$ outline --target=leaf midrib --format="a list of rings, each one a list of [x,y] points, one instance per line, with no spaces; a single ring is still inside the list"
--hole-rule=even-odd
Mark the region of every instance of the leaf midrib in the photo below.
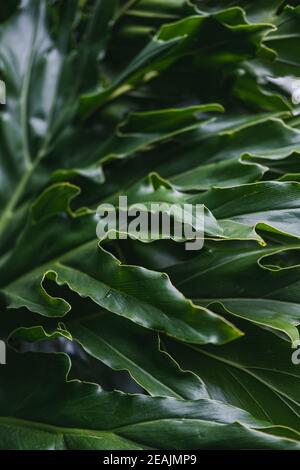
[[[103,437],[116,436],[121,439],[131,444],[137,445],[141,445],[145,448],[151,449],[150,447],[146,447],[138,442],[125,438],[114,431],[102,431],[91,429],[74,428],[70,427],[70,428],[43,423],[41,422],[31,421],[24,419],[16,418],[12,417],[0,416],[0,425],[6,426],[19,427],[27,428],[52,434],[57,434],[65,436],[68,435],[78,435],[82,438],[86,437],[91,438],[99,438]]]
[[[209,272],[216,270],[219,268],[227,265],[230,264],[237,259],[240,260],[242,257],[242,259],[246,258],[250,258],[258,253],[261,253],[261,250],[254,250],[256,251],[246,252],[238,255],[238,259],[236,254],[234,254],[222,262],[217,263],[210,266],[204,270],[200,272],[196,272],[196,273],[176,283],[177,286],[181,286],[188,283],[193,280],[198,278],[201,277]],[[264,250],[264,254],[262,256],[265,254],[271,253],[275,250],[271,248]]]
[[[27,117],[28,111],[28,96],[30,88],[30,82],[35,54],[34,44],[35,44],[40,24],[39,21],[34,21],[35,27],[32,42],[30,55],[28,64],[22,85],[20,103],[20,120],[22,137],[24,154],[24,160],[26,169],[14,192],[8,201],[0,217],[0,235],[4,231],[6,226],[13,214],[12,213],[20,199],[33,172],[39,159],[39,155],[35,160],[32,158],[29,146],[28,133],[28,121]],[[36,7],[34,15],[35,19],[39,16],[40,5]]]
[[[283,401],[283,397],[289,400],[296,405],[300,407],[300,401],[299,403],[290,397],[284,392],[278,389],[255,374],[255,373],[251,371],[259,368],[248,366],[243,366],[237,363],[211,353],[190,344],[189,343],[187,347],[195,351],[219,362],[226,364],[247,374],[251,376],[256,380],[261,383],[269,389],[279,397]],[[275,372],[274,370],[265,368],[260,368],[266,371]],[[277,371],[277,373],[281,373],[281,371]],[[288,372],[284,374],[289,375]]]

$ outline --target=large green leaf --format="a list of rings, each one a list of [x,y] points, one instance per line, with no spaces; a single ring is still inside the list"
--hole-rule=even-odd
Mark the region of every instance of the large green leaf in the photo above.
[[[54,320],[43,319],[42,326],[34,326],[34,318],[29,322],[24,314],[21,321],[24,326],[18,329],[21,316],[7,321],[8,341],[25,341],[32,343],[62,337],[79,342],[88,354],[115,370],[126,370],[139,385],[153,396],[165,396],[169,397],[191,399],[207,398],[207,393],[204,384],[198,377],[191,373],[180,369],[178,365],[166,352],[161,349],[160,342],[158,335],[123,319],[112,315],[103,309],[97,308],[93,304],[88,308],[87,302],[81,303],[77,299],[77,304],[70,317],[64,319],[64,324],[55,324]],[[12,331],[15,326],[16,330]]]
[[[244,167],[242,163],[258,161],[265,167],[277,169],[280,161],[283,165],[286,158],[299,151],[300,135],[298,131],[288,126],[276,117],[267,115],[254,118],[248,118],[248,122],[232,122],[228,119],[219,118],[206,124],[197,131],[190,133],[188,141],[185,137],[180,144],[180,153],[177,146],[173,151],[169,151],[167,161],[160,164],[156,170],[182,190],[197,190],[208,189],[213,186],[232,186],[244,183],[246,174],[253,181],[258,179],[267,169],[260,167]],[[294,171],[298,169],[296,158]],[[210,176],[218,175],[214,180]]]
[[[24,0],[0,6],[0,74],[6,85],[6,104],[0,111],[0,338],[7,342],[7,364],[0,367],[0,448],[5,449],[299,449],[299,374],[297,369],[299,333],[299,187],[299,108],[292,97],[292,78],[299,74],[299,10],[280,0],[248,2],[180,0],[87,0]],[[128,197],[128,203],[144,203],[146,215],[159,211],[152,203],[177,204],[177,211],[162,209],[177,222],[184,204],[199,204],[204,214],[203,248],[197,253],[185,250],[188,237],[159,232],[139,241],[149,228],[141,229],[140,237],[129,228],[117,227],[114,241],[99,236],[98,204],[111,203],[118,207],[120,194]],[[68,379],[85,377],[103,386]],[[198,213],[188,222],[192,229],[199,224]],[[112,389],[136,391],[133,396]],[[48,354],[57,350],[66,354]]]
[[[84,348],[87,352],[115,370],[128,370],[134,379],[153,396],[167,396],[177,398],[196,399],[208,396],[201,380],[188,372],[181,371],[177,364],[165,352],[160,350],[159,339],[152,333],[131,323],[107,314],[103,311],[98,311],[90,316],[82,315],[76,319],[71,318],[64,323],[73,336]]]
[[[298,182],[261,182],[225,188],[213,187],[208,191],[194,195],[177,191],[172,185],[154,176],[135,185],[127,192],[129,204],[142,203],[151,210],[150,204],[154,202],[183,205],[188,204],[193,206],[204,205],[209,212],[204,212],[205,231],[209,236],[233,239],[254,239],[264,244],[263,240],[256,230],[261,229],[267,232],[281,233],[297,238],[299,237],[299,230],[300,186]],[[288,217],[281,216],[288,213]]]
[[[213,308],[213,304],[221,304],[228,312],[246,319],[257,324],[266,326],[284,332],[294,342],[300,339],[297,327],[300,322],[300,299],[298,295],[299,269],[296,255],[299,245],[283,247],[260,248],[253,246],[248,246],[246,250],[244,246],[232,247],[216,247],[204,251],[191,261],[170,268],[171,278],[180,289],[197,303]],[[291,267],[280,267],[280,260],[290,256]],[[278,259],[274,259],[276,255]]]
[[[106,102],[116,98],[140,84],[152,79],[183,57],[195,54],[199,63],[203,60],[209,66],[221,66],[225,64],[239,62],[250,57],[255,57],[260,47],[262,38],[268,31],[272,30],[272,26],[260,24],[255,25],[241,24],[230,24],[231,12],[225,15],[209,17],[205,15],[191,16],[177,22],[163,26],[159,32],[120,74],[112,82],[109,86],[94,93],[82,95],[81,104],[81,111],[84,116],[93,113]]]
[[[291,99],[293,92],[292,82],[291,78],[299,76],[299,56],[298,52],[300,11],[299,6],[293,7],[287,5],[281,15],[275,15],[272,20],[276,29],[265,36],[264,44],[275,53],[274,60],[263,59],[259,58],[244,64],[243,71],[237,78],[235,90],[236,95],[244,102],[260,109],[287,109],[292,107]]]
[[[274,23],[274,18],[279,8],[282,4],[282,0],[271,0],[267,2],[263,0],[259,0],[254,4],[250,3],[246,0],[240,0],[235,3],[233,7],[231,0],[220,0],[213,2],[209,0],[205,0],[200,2],[196,0],[192,0],[192,3],[198,6],[198,10],[202,12],[209,13],[225,12],[229,9],[234,9],[239,10],[246,14],[246,18],[251,22],[269,22]]]
[[[10,20],[0,25],[0,68],[6,84],[8,98],[7,105],[1,112],[0,129],[1,140],[0,187],[0,235],[3,242],[8,239],[16,210],[29,197],[39,192],[49,180],[49,175],[44,171],[45,160],[49,160],[56,144],[64,133],[68,133],[69,145],[72,146],[77,133],[83,131],[74,128],[72,124],[78,101],[78,95],[80,88],[89,86],[93,76],[89,63],[103,51],[104,43],[99,41],[99,33],[95,34],[95,26],[92,21],[81,47],[77,52],[71,50],[70,39],[78,2],[71,0],[65,1],[64,20],[56,34],[55,41],[50,33],[49,21],[46,1],[24,0]],[[114,1],[98,0],[95,4],[95,14],[97,18],[105,13],[107,22],[101,33],[102,38],[106,38],[109,20],[113,13]]]
[[[258,183],[230,188],[222,189],[214,188],[209,191],[203,196],[191,198],[191,202],[196,203],[201,203],[209,207],[212,212],[217,219],[223,222],[223,227],[226,234],[233,238],[247,229],[256,229],[260,228],[267,231],[286,234],[298,238],[299,236],[299,203],[300,187],[298,183],[266,182],[268,183]],[[257,232],[254,232],[252,236],[258,238]],[[288,213],[288,217],[283,216]]]
[[[210,400],[186,401],[164,398],[155,398],[104,392],[96,385],[72,381],[66,382],[65,377],[68,372],[69,362],[66,357],[29,354],[22,357],[9,357],[14,368],[4,370],[0,387],[1,394],[0,417],[1,449],[103,449],[110,450],[123,449],[188,449],[211,448],[216,445],[220,448],[234,448],[281,449],[299,449],[298,434],[283,428],[270,426],[267,422],[257,420],[242,410]],[[17,375],[11,372],[17,368],[21,372]]]
[[[11,256],[2,267],[0,291],[4,296],[9,308],[25,307],[34,312],[44,315],[57,317],[66,315],[72,307],[65,300],[50,296],[43,287],[43,280],[51,279],[61,286],[66,285],[81,296],[90,298],[98,305],[145,327],[167,333],[179,339],[202,344],[207,342],[220,343],[232,340],[240,335],[239,331],[222,318],[201,307],[197,307],[174,288],[166,274],[147,270],[141,267],[125,265],[99,245],[95,237],[96,229],[96,221],[94,213],[86,212],[73,214],[68,206],[69,202],[79,190],[75,187],[66,184],[52,187],[42,195],[38,203],[34,206],[32,223],[24,233]],[[49,242],[54,238],[61,241],[50,249]],[[70,213],[62,219],[63,201],[66,205],[65,209]],[[19,259],[19,249],[22,254],[22,263]],[[18,264],[14,262],[14,258],[19,260]],[[48,245],[48,251],[42,250]],[[43,210],[47,205],[47,213]]]
[[[300,384],[299,375],[299,366],[292,363],[293,350],[288,342],[282,340],[259,328],[243,325],[247,335],[230,345],[216,349],[201,348],[168,342],[169,350],[180,363],[182,367],[188,367],[204,380],[210,397],[242,408],[247,410],[260,419],[266,419],[271,422],[291,427],[299,431],[300,424],[299,419],[299,388]]]

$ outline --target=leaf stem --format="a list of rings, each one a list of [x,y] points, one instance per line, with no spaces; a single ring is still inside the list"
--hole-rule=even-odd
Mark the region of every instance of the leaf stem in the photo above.
[[[32,174],[36,166],[35,164],[30,165],[32,166],[27,167],[27,171],[23,175],[15,191],[13,197],[9,201],[4,210],[0,218],[0,237],[1,237],[7,225],[13,216],[14,210],[19,201],[20,197],[21,197]]]

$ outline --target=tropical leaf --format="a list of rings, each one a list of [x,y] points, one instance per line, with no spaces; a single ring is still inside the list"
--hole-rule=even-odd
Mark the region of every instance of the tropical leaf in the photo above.
[[[299,7],[292,1],[167,0],[118,0],[21,0],[0,6],[0,102],[0,154],[0,339],[0,416],[0,449],[117,450],[300,449],[299,365],[300,145],[297,78],[299,65]],[[137,218],[133,225],[117,224],[105,232],[106,215],[126,213],[120,196],[126,197],[128,206],[135,205]],[[164,225],[155,231],[140,221],[169,218],[177,228],[185,214],[189,231],[164,230]]]
[[[204,384],[198,377],[191,373],[180,369],[178,365],[161,347],[158,335],[123,319],[111,315],[103,309],[91,305],[91,310],[82,314],[80,306],[76,305],[73,316],[64,320],[64,324],[58,324],[53,331],[53,321],[43,320],[43,327],[28,327],[17,328],[10,336],[10,341],[22,340],[31,343],[45,341],[51,338],[65,337],[70,340],[77,340],[88,354],[115,370],[123,370],[128,371],[135,381],[153,396],[162,396],[194,400],[208,397]],[[22,322],[26,326],[26,318]],[[10,329],[14,326],[11,321]]]
[[[70,311],[71,305],[63,299],[50,296],[42,285],[46,278],[52,280],[61,286],[66,285],[82,297],[92,299],[96,304],[114,313],[125,317],[147,328],[165,332],[182,340],[199,343],[207,342],[222,343],[238,337],[240,333],[230,323],[201,307],[197,307],[174,288],[166,274],[150,271],[143,268],[123,265],[120,261],[100,246],[96,240],[96,230],[95,215],[87,211],[82,214],[69,214],[65,221],[64,229],[61,224],[62,203],[67,203],[67,209],[70,199],[79,191],[76,187],[69,185],[58,186],[48,189],[33,208],[33,223],[24,233],[24,237],[2,268],[2,276],[4,283],[0,290],[6,300],[9,309],[25,307],[33,312],[48,316],[62,317]],[[59,246],[47,251],[41,250],[54,237],[61,240]],[[16,266],[12,258],[18,256],[18,246],[22,252],[23,262]],[[63,241],[63,230],[69,233],[75,232],[76,236],[69,240],[69,236]],[[32,250],[36,251],[40,243],[40,256],[34,259]],[[45,211],[46,206],[48,213],[46,219],[38,219]],[[64,242],[68,247],[68,251],[61,252]],[[28,246],[28,252],[24,254],[23,245]],[[18,269],[12,269],[9,274],[8,268],[14,266]],[[31,239],[31,248],[27,242]],[[51,223],[52,230],[48,231]],[[145,289],[149,294],[145,296]],[[216,322],[219,327],[215,327]]]
[[[294,429],[299,430],[299,367],[291,362],[293,351],[288,343],[273,335],[259,328],[243,325],[246,335],[241,339],[233,343],[235,347],[227,346],[212,350],[208,348],[203,349],[193,346],[185,346],[181,344],[168,343],[170,353],[179,360],[182,367],[188,367],[202,379],[211,398],[243,408],[261,419],[266,419],[271,422],[284,424],[290,426]]]
[[[245,447],[256,448],[281,448],[298,449],[297,434],[284,428],[270,426],[267,422],[260,422],[244,411],[212,400],[186,401],[167,398],[153,398],[104,392],[96,385],[73,381],[65,382],[65,377],[68,372],[69,362],[65,356],[52,357],[31,355],[11,359],[11,363],[20,369],[19,376],[9,375],[4,371],[5,385],[1,384],[0,432],[2,449],[54,449],[58,450],[75,449],[92,449],[99,450],[169,448],[185,449],[212,448],[220,437],[225,448],[230,448],[233,441],[237,447]],[[74,406],[78,412],[73,414]],[[20,393],[20,382],[23,386]],[[31,385],[24,388],[26,383]]]
[[[298,326],[300,319],[299,300],[297,296],[297,285],[299,277],[299,268],[294,255],[300,247],[296,245],[289,246],[260,248],[249,246],[245,252],[244,247],[215,247],[202,252],[199,256],[191,261],[170,268],[170,275],[174,282],[188,297],[192,298],[195,302],[213,309],[213,305],[220,303],[227,312],[238,316],[260,325],[285,333],[296,344],[299,339]],[[280,267],[280,259],[284,259],[291,258],[290,265]]]

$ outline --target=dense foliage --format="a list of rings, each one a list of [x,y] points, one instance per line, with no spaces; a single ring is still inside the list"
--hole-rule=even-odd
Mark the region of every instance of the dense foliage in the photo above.
[[[290,359],[299,340],[300,306],[300,118],[292,77],[298,77],[300,68],[300,7],[297,2],[228,0],[23,0],[0,3],[0,75],[6,85],[7,103],[0,110],[0,335],[7,345],[7,365],[0,365],[0,448],[6,449],[300,449],[300,367]],[[137,240],[98,241],[96,234],[96,209],[102,201],[117,203],[119,193],[136,202],[191,202],[205,205],[205,244],[200,252],[187,252],[183,243],[160,239],[147,244]]]

